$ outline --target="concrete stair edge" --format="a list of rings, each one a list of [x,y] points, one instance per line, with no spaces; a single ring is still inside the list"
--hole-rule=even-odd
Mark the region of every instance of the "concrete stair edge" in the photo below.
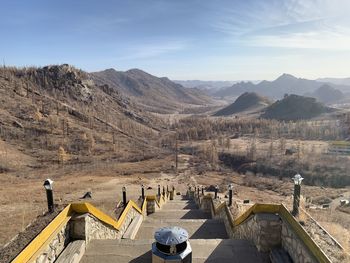
[[[76,240],[71,242],[67,245],[67,246],[58,257],[55,261],[55,263],[79,263],[82,258],[85,254],[86,246],[85,240]]]
[[[130,224],[122,237],[124,239],[135,239],[136,234],[137,234],[140,227],[143,222],[143,216],[141,215],[139,215],[135,218],[134,218]]]

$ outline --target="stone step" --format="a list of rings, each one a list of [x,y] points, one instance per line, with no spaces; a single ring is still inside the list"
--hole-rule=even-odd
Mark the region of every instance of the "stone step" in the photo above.
[[[186,209],[184,210],[193,209],[198,209],[198,206],[194,203],[182,202],[178,202],[174,203],[170,201],[171,202],[169,202],[162,206],[161,210],[166,210],[173,209],[171,210],[178,209]]]
[[[237,262],[254,263],[265,263],[269,262],[268,255],[259,253],[254,245],[250,242],[245,240],[221,239],[198,239],[189,241],[193,251],[192,262],[197,263],[208,262],[233,263]],[[87,250],[81,262],[84,263],[101,263],[99,262],[110,263],[115,262],[122,263],[131,262],[136,263],[147,262],[151,262],[151,244],[155,241],[151,240],[92,240],[88,246]]]
[[[293,262],[289,255],[284,249],[280,248],[275,248],[277,249],[272,249],[270,253],[270,257],[271,263],[291,263]]]
[[[224,239],[228,238],[228,237],[223,221],[215,219],[194,220],[188,219],[153,219],[146,219],[143,223],[137,234],[135,238],[138,239],[153,239],[155,231],[161,227],[170,226],[178,226],[184,228],[188,232],[190,239]]]
[[[86,247],[85,240],[77,240],[70,242],[67,246],[59,256],[56,260],[55,262],[60,263],[79,263],[82,258],[85,252]]]
[[[164,210],[162,209],[158,211],[149,215],[150,218],[165,219],[209,219],[211,218],[211,214],[198,209],[191,210],[177,209],[168,209]]]
[[[143,221],[143,216],[139,214],[132,220],[132,221],[125,232],[122,238],[127,239],[134,239],[139,230],[141,225]]]

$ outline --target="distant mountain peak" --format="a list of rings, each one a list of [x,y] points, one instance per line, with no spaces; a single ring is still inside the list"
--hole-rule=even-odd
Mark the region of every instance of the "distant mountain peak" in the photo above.
[[[287,73],[284,73],[276,79],[276,81],[279,80],[292,80],[297,79],[296,77],[292,75]]]
[[[140,69],[136,68],[134,68],[127,70],[126,73],[132,73],[141,74],[139,73],[144,74],[150,75],[151,74],[147,73],[144,71]]]

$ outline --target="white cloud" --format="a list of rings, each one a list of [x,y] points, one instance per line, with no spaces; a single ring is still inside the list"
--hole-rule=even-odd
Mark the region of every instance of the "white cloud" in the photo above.
[[[340,50],[350,50],[350,32],[346,33],[336,30],[333,31],[329,30],[324,30],[322,31],[309,31],[297,33],[284,34],[278,35],[267,35],[253,36],[247,39],[244,43],[251,46],[277,47],[288,48],[316,49],[337,51]]]
[[[236,10],[232,10],[224,11],[222,16],[212,25],[218,30],[228,35],[232,42],[250,46],[293,48],[308,48],[327,50],[350,50],[350,19],[348,14],[350,13],[350,1],[346,0],[289,0],[287,1],[261,1],[251,6],[245,5]]]

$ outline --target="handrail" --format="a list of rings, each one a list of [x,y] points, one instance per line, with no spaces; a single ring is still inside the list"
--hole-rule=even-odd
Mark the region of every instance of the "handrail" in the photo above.
[[[119,231],[121,227],[125,220],[128,213],[131,209],[135,209],[139,213],[143,215],[147,208],[147,200],[155,200],[158,205],[160,205],[157,200],[155,196],[146,196],[142,204],[142,206],[140,209],[134,201],[130,200],[120,216],[117,221],[89,203],[75,203],[67,205],[36,237],[18,254],[12,262],[15,263],[20,263],[27,262],[31,259],[49,242],[50,242],[59,229],[60,229],[70,220],[74,213],[82,214],[87,213],[92,215],[104,223],[108,224],[115,229]]]
[[[214,215],[218,215],[221,209],[225,209],[226,215],[228,216],[229,222],[232,228],[239,226],[243,223],[252,215],[260,213],[270,213],[277,214],[292,228],[294,232],[298,237],[311,252],[318,262],[325,263],[331,263],[330,259],[312,239],[305,230],[283,204],[260,204],[256,203],[238,217],[234,220],[225,201],[220,204],[216,208],[212,196],[207,195],[201,197],[204,199],[210,199],[211,204],[213,209]]]
[[[160,196],[156,195],[148,196],[145,198],[149,201],[155,201],[158,207],[160,208],[162,206],[162,202],[163,204],[166,200],[165,196],[162,193]],[[160,201],[164,200],[163,201],[163,202]],[[159,201],[158,199],[159,197]]]
[[[45,243],[57,230],[61,228],[62,225],[70,219],[71,215],[72,209],[71,205],[69,205],[63,209],[35,238],[18,254],[12,262],[15,263],[19,263],[28,262],[36,252],[42,248]]]
[[[283,218],[294,231],[295,234],[302,240],[305,245],[312,253],[318,261],[318,262],[325,263],[331,263],[331,261],[327,256],[321,249],[312,239],[307,233],[304,229],[294,217],[282,203],[280,207],[279,215]]]
[[[144,214],[144,210],[145,212],[147,208],[147,201],[146,197],[143,201],[141,209],[142,210],[142,214]]]

